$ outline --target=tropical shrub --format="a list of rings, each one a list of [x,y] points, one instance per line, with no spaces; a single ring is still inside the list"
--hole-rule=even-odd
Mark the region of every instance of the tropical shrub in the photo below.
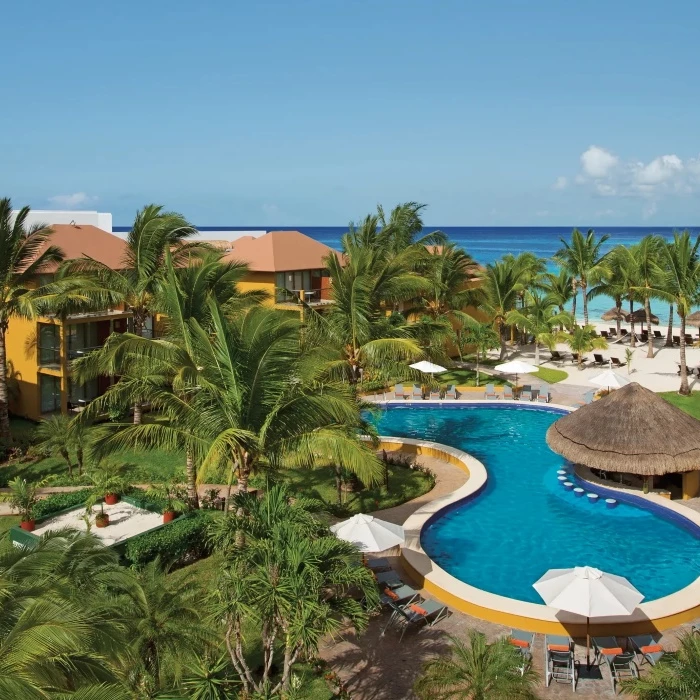
[[[211,552],[207,534],[213,515],[212,511],[192,511],[155,530],[143,533],[127,541],[124,548],[123,556],[130,564],[139,567],[159,557],[164,565],[172,567],[206,556]]]
[[[58,512],[71,508],[83,505],[88,497],[91,489],[80,489],[82,490],[65,493],[59,493],[51,495],[39,501],[34,508],[34,512],[36,519],[41,519]]]

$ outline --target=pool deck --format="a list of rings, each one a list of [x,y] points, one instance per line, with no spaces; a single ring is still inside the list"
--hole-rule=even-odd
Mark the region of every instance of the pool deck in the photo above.
[[[390,630],[382,637],[381,630],[388,620],[387,612],[373,619],[366,633],[359,637],[349,630],[334,639],[329,639],[322,645],[321,655],[348,685],[351,696],[357,700],[397,700],[414,697],[412,687],[419,675],[424,662],[437,655],[444,654],[450,646],[449,635],[462,639],[466,638],[468,630],[475,629],[482,632],[492,641],[507,634],[511,627],[483,620],[451,608],[452,614],[436,626],[420,632],[409,630],[400,644],[396,630]],[[420,455],[417,459],[422,465],[431,469],[436,478],[435,486],[429,493],[396,507],[376,512],[372,514],[396,524],[402,524],[422,506],[449,494],[465,485],[468,479],[466,473],[454,465],[434,456]],[[585,639],[575,638],[580,675],[575,695],[569,685],[553,683],[546,689],[542,680],[535,690],[541,698],[615,698],[607,669],[594,666],[586,674],[585,657]],[[398,548],[372,556],[386,556],[404,579],[419,589],[421,585],[403,565]],[[666,649],[671,650],[677,648],[677,633],[690,630],[691,621],[663,631],[660,640]],[[534,647],[533,667],[543,679],[543,634],[537,634]],[[437,597],[422,588],[421,593],[426,597]],[[642,668],[642,674],[649,667],[646,663]]]

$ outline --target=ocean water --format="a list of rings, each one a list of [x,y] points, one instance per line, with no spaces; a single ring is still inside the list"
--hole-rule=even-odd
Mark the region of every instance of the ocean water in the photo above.
[[[561,239],[569,239],[573,227],[450,227],[425,227],[425,234],[438,229],[444,232],[450,240],[464,249],[480,264],[489,264],[507,253],[517,254],[528,251],[544,258],[551,258],[561,246]],[[651,232],[671,240],[674,231],[689,229],[694,236],[700,234],[700,226],[680,226],[676,227],[608,227],[596,229],[597,234],[609,234],[609,239],[603,249],[608,250],[617,245],[632,245]],[[317,227],[301,226],[223,227],[201,227],[199,231],[282,230],[297,230],[333,248],[339,248],[341,237],[348,229],[343,226]],[[589,301],[589,320],[594,323],[601,321],[600,315],[615,305],[610,298],[601,297]],[[658,303],[652,304],[652,310],[659,318],[661,326],[668,322],[668,304]],[[582,301],[579,294],[577,305],[577,315],[582,315]],[[580,230],[586,231],[590,227],[578,226]],[[555,266],[549,264],[550,269],[554,270]]]
[[[571,467],[548,447],[544,437],[549,426],[562,415],[559,410],[511,405],[489,406],[391,406],[374,418],[380,434],[436,441],[466,451],[484,463],[488,473],[487,485],[476,495],[439,514],[422,530],[421,543],[428,555],[453,576],[483,590],[528,602],[543,602],[531,585],[549,569],[588,565],[628,578],[645,596],[646,602],[682,589],[700,576],[700,540],[697,528],[686,521],[679,522],[641,506],[623,503],[609,510],[601,497],[597,504],[564,489],[557,479],[557,470]]]

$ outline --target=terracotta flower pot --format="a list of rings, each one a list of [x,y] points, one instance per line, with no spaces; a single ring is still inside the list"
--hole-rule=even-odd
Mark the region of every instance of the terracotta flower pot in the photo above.
[[[105,504],[109,505],[113,505],[119,502],[120,498],[119,494],[113,493],[107,493],[109,494],[105,494],[104,499]]]
[[[35,519],[30,519],[32,520],[21,520],[20,525],[21,529],[25,530],[26,531],[31,532],[35,530]]]
[[[177,514],[173,511],[164,511],[163,514],[163,523],[168,523],[174,520]]]
[[[99,528],[103,528],[109,525],[109,515],[106,513],[102,514],[98,514],[95,519],[95,525]]]

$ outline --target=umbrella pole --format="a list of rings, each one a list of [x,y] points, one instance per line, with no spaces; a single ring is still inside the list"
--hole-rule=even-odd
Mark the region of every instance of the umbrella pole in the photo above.
[[[586,648],[587,658],[587,669],[590,670],[590,646],[589,623],[589,617],[587,617],[586,630],[586,644],[587,650]]]

